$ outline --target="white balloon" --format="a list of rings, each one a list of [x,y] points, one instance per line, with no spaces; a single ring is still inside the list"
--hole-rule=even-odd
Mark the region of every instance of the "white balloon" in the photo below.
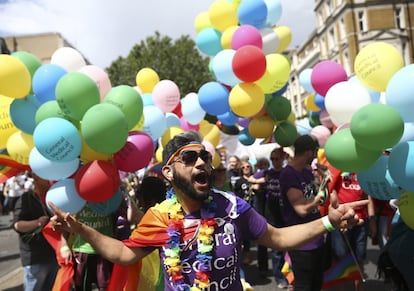
[[[188,94],[181,100],[181,111],[185,120],[190,124],[192,125],[196,125],[200,123],[204,118],[206,114],[206,113],[202,108],[199,103],[198,94],[197,94],[193,92]]]
[[[74,72],[79,70],[83,67],[87,65],[81,53],[74,49],[70,47],[62,47],[60,48],[59,48],[52,54],[50,63],[53,64],[58,65],[62,67],[68,72]]]
[[[265,27],[260,29],[260,33],[262,38],[263,45],[262,50],[266,56],[268,54],[274,53],[276,52],[280,45],[280,41],[279,37],[274,29],[267,27]]]

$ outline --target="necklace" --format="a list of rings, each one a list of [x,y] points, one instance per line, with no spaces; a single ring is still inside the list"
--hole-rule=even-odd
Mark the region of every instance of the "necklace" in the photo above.
[[[196,273],[193,285],[190,289],[185,283],[182,272],[180,243],[182,234],[184,214],[181,206],[172,188],[167,192],[168,210],[170,219],[167,231],[169,238],[166,242],[165,251],[165,260],[164,262],[167,267],[167,272],[170,276],[176,290],[189,291],[200,291],[210,286],[210,277],[213,245],[214,239],[213,235],[217,225],[216,221],[213,217],[216,209],[216,205],[211,196],[204,200],[201,211],[201,220],[197,235],[197,248],[198,254],[196,255],[198,270]]]

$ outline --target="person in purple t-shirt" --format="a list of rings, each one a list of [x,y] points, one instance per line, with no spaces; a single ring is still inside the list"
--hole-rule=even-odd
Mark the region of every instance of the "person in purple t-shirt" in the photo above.
[[[321,236],[329,230],[354,226],[362,222],[352,208],[367,203],[362,201],[347,204],[330,206],[329,216],[296,226],[277,228],[272,226],[246,202],[230,193],[213,190],[211,185],[212,155],[204,148],[200,135],[196,132],[190,131],[175,136],[164,146],[163,157],[164,165],[162,169],[163,174],[172,186],[165,201],[147,211],[142,219],[146,223],[141,223],[128,240],[121,241],[104,235],[90,227],[81,223],[71,213],[65,213],[51,202],[48,203],[55,213],[51,220],[54,229],[79,234],[92,245],[95,250],[110,261],[123,265],[132,265],[147,255],[155,248],[161,249],[161,257],[164,268],[166,290],[188,290],[192,287],[202,290],[230,290],[241,291],[240,274],[240,253],[242,240],[251,239],[267,247],[283,250],[297,248]]]
[[[317,191],[315,183],[315,177],[312,171],[311,164],[316,157],[319,146],[318,142],[315,137],[308,135],[302,135],[295,140],[294,145],[294,156],[283,170],[280,176],[282,199],[283,197],[283,218],[286,226],[301,225],[320,219],[319,206],[324,202],[323,197],[317,195]],[[295,279],[295,291],[311,290],[321,290],[323,279],[324,268],[322,263],[324,254],[324,233],[316,236],[305,244],[299,247],[293,249],[288,252],[291,259],[293,272]]]

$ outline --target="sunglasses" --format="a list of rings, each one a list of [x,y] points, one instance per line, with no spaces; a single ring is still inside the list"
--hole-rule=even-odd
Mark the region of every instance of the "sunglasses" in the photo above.
[[[186,150],[188,151],[184,151],[180,152],[178,159],[172,162],[180,162],[186,165],[187,166],[194,165],[198,159],[199,158],[201,158],[204,162],[209,163],[213,162],[212,161],[212,157],[211,153],[205,150],[196,151],[194,150]]]

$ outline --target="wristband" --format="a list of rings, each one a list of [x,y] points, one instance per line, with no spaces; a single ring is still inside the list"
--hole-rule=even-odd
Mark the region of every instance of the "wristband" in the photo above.
[[[66,244],[64,247],[63,245],[60,249],[61,252],[68,251],[70,251],[70,249]]]
[[[322,217],[322,222],[325,228],[328,232],[331,232],[336,229],[335,228],[331,223],[328,216],[327,215]]]

